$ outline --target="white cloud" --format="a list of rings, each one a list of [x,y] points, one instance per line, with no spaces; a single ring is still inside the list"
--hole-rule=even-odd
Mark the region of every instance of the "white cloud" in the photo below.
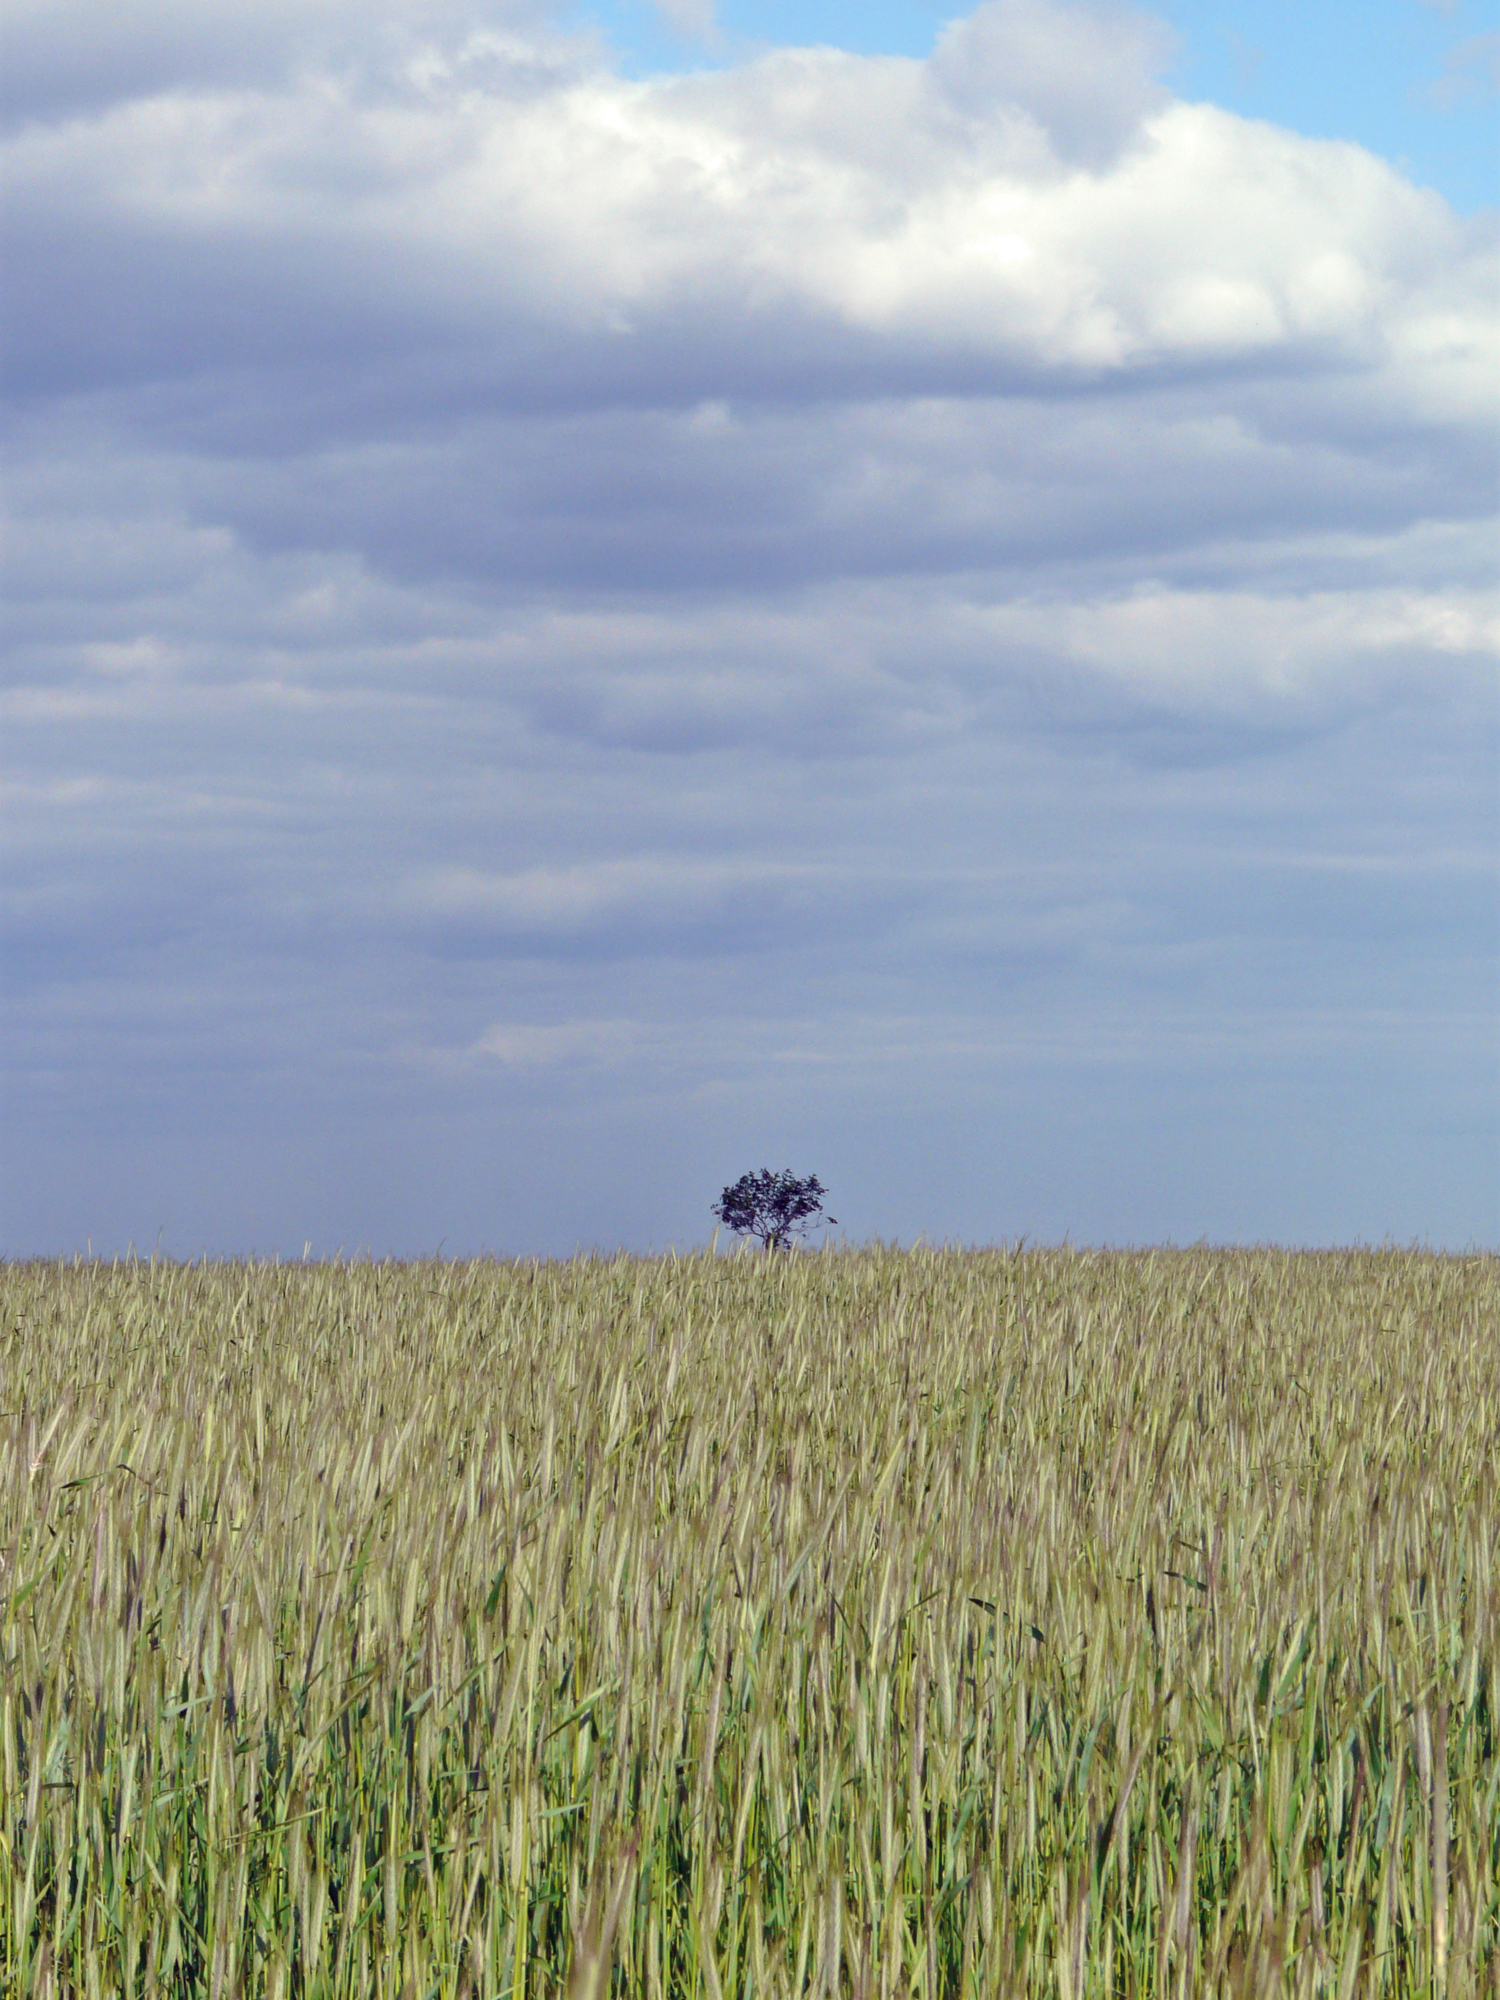
[[[60,284],[108,286],[117,311],[95,328],[70,327],[64,351],[115,375],[343,353],[366,364],[402,344],[500,342],[530,375],[543,331],[585,344],[599,368],[658,376],[709,341],[750,385],[802,349],[812,358],[853,336],[876,364],[940,355],[1034,369],[1103,370],[1314,351],[1344,361],[1373,359],[1427,311],[1434,270],[1445,272],[1444,335],[1456,360],[1491,334],[1491,246],[1358,147],[1308,141],[1201,106],[1172,105],[1144,86],[1140,61],[1078,65],[1081,43],[1140,31],[1111,17],[1008,0],[950,31],[930,64],[795,51],[711,76],[630,85],[601,71],[513,93],[437,67],[417,95],[375,97],[337,73],[312,74],[275,91],[184,91],[119,105],[86,122],[22,127],[5,148],[14,224],[33,244],[61,225],[75,238],[74,269],[33,269],[34,367],[47,365],[40,332]],[[955,77],[976,88],[990,65],[1006,71],[1012,93],[954,106]],[[1012,73],[1004,58],[1014,42],[1027,57]]]
[[[642,1040],[640,1024],[624,1021],[583,1021],[559,1025],[514,1024],[489,1027],[459,1059],[460,1064],[475,1057],[495,1059],[509,1066],[522,1067],[583,1064],[606,1066],[634,1054]]]
[[[604,920],[633,922],[674,920],[719,909],[733,897],[764,886],[782,886],[789,872],[783,869],[647,857],[528,869],[503,875],[465,868],[441,868],[402,886],[396,893],[396,905],[415,914],[491,922],[506,929],[563,933]]]

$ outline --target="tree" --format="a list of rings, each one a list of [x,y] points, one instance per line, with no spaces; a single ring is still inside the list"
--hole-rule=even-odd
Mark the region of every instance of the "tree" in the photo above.
[[[786,1169],[777,1174],[765,1169],[744,1175],[734,1185],[725,1187],[712,1212],[732,1231],[758,1239],[767,1250],[790,1248],[793,1239],[804,1234],[812,1218],[822,1213],[824,1188],[816,1176],[799,1178]]]

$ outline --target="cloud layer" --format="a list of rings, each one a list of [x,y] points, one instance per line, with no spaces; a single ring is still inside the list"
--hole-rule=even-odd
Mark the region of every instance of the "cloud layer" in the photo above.
[[[860,1162],[872,1229],[1113,1233],[1483,1233],[1500,1217],[1472,1177],[1494,1159],[1496,605],[1493,581],[1495,237],[1369,154],[1170,98],[1161,27],[1125,9],[995,0],[946,30],[928,62],[783,49],[717,74],[629,82],[535,7],[327,5],[14,11],[4,112],[9,456],[9,1122],[52,1163],[7,1193],[22,1248],[171,1224],[186,1247],[322,1233],[410,1248],[430,1214],[400,1181],[362,1186],[369,1131],[429,1164],[479,1103],[491,1112],[456,1148],[473,1171],[526,1152],[542,1192],[494,1221],[454,1166],[448,1232],[517,1248],[695,1232],[700,1178],[799,1141]],[[256,1160],[316,1162],[262,1211],[207,1100],[228,1090]],[[1162,1131],[1157,1205],[1105,1168],[1146,1104]],[[117,1193],[146,1130],[179,1132],[143,1202]],[[1197,1164],[1209,1118],[1244,1133],[1242,1170]],[[1034,1206],[997,1160],[1022,1133],[1040,1149]],[[1371,1167],[1369,1134],[1416,1148],[1427,1176]],[[917,1132],[950,1164],[917,1193],[901,1176]],[[666,1193],[620,1195],[624,1159],[644,1150]],[[1351,1153],[1318,1124],[1357,1094]],[[1277,1187],[1274,1161],[1301,1147],[1304,1195]]]

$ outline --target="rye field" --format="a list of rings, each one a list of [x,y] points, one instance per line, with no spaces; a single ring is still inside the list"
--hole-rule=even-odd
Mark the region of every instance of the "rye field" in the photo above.
[[[874,1250],[550,1263],[14,1264],[0,1268],[0,1993],[301,2000],[845,1996],[1500,1995],[1500,1259],[1402,1252]]]

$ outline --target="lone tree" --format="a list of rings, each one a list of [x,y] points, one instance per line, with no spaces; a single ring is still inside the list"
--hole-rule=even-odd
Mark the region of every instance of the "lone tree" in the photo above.
[[[785,1170],[777,1174],[765,1169],[744,1175],[734,1185],[725,1187],[712,1211],[731,1231],[756,1238],[768,1250],[789,1249],[794,1238],[804,1234],[812,1219],[822,1213],[825,1190],[816,1176],[800,1178]]]

